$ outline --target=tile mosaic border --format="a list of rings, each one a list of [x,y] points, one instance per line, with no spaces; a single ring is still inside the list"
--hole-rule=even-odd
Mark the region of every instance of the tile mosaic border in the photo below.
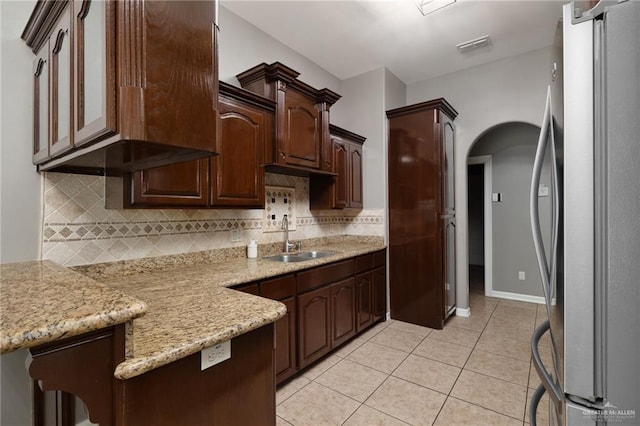
[[[133,222],[110,222],[102,223],[98,222],[78,223],[45,223],[43,234],[43,242],[82,241],[92,240],[139,237],[228,231],[235,229],[249,230],[262,228],[262,219],[218,219],[216,220],[145,221]]]
[[[112,222],[62,223],[45,223],[43,234],[43,242],[47,243],[52,242],[79,241],[140,237],[186,234],[216,232],[220,232],[239,229],[244,230],[261,230],[264,222],[260,219],[217,219],[215,220],[184,220],[174,221],[170,220],[156,221]],[[329,216],[312,216],[296,218],[296,225],[301,226],[312,226],[338,224],[384,225],[383,215],[341,216]]]

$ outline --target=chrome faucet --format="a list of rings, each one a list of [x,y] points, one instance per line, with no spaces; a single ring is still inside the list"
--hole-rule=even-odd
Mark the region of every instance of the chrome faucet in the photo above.
[[[284,214],[281,226],[281,230],[285,230],[285,238],[283,252],[286,253],[290,253],[292,249],[300,250],[300,242],[293,242],[289,241],[289,229],[288,216]]]

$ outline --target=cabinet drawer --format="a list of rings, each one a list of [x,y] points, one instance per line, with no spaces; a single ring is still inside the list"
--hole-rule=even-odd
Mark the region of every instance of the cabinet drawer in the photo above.
[[[374,264],[373,259],[373,255],[371,254],[368,254],[357,257],[355,260],[356,268],[356,273],[359,273],[372,269]]]
[[[377,267],[384,266],[386,263],[386,250],[382,250],[377,252],[373,253],[373,266],[377,268]]]
[[[338,262],[323,266],[299,273],[297,282],[298,292],[304,292],[320,286],[346,278],[354,275],[354,259]]]
[[[266,281],[264,281],[260,284],[261,296],[275,300],[279,300],[296,295],[295,294],[296,286],[295,275],[288,275],[285,276]]]

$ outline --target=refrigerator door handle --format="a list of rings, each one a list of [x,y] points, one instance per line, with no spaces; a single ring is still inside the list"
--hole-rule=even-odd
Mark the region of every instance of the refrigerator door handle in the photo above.
[[[554,405],[557,407],[561,406],[564,399],[564,395],[562,390],[558,384],[553,379],[551,375],[546,369],[541,358],[538,347],[540,339],[550,328],[550,324],[549,320],[546,320],[535,330],[530,343],[534,366],[542,383]]]
[[[558,223],[557,200],[557,189],[555,165],[555,151],[553,135],[551,104],[551,89],[548,87],[544,114],[533,168],[530,191],[530,221],[534,245],[540,273],[547,312],[550,316],[554,288],[553,287],[555,277],[557,245],[557,227]],[[551,168],[553,193],[554,191],[552,223],[552,244],[550,256],[551,266],[548,261],[543,242],[538,207],[538,192],[546,148],[549,142],[550,137],[552,163]]]

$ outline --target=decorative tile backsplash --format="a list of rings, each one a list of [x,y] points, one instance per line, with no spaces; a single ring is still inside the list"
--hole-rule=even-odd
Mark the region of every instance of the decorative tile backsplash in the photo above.
[[[284,240],[280,227],[283,213],[291,214],[290,239],[295,240],[337,235],[384,235],[383,210],[358,211],[325,210],[310,212],[309,207],[309,180],[306,178],[266,173],[267,191],[275,191],[276,203],[266,203],[266,209],[227,210],[221,209],[200,210],[174,209],[142,209],[108,210],[104,208],[105,180],[101,177],[52,173],[46,173],[44,189],[44,221],[42,241],[42,257],[69,266],[140,258],[232,247],[243,246],[251,239],[256,239],[260,245]],[[241,241],[231,241],[231,230],[240,231]],[[269,222],[267,214],[269,206],[276,216],[276,223]]]

